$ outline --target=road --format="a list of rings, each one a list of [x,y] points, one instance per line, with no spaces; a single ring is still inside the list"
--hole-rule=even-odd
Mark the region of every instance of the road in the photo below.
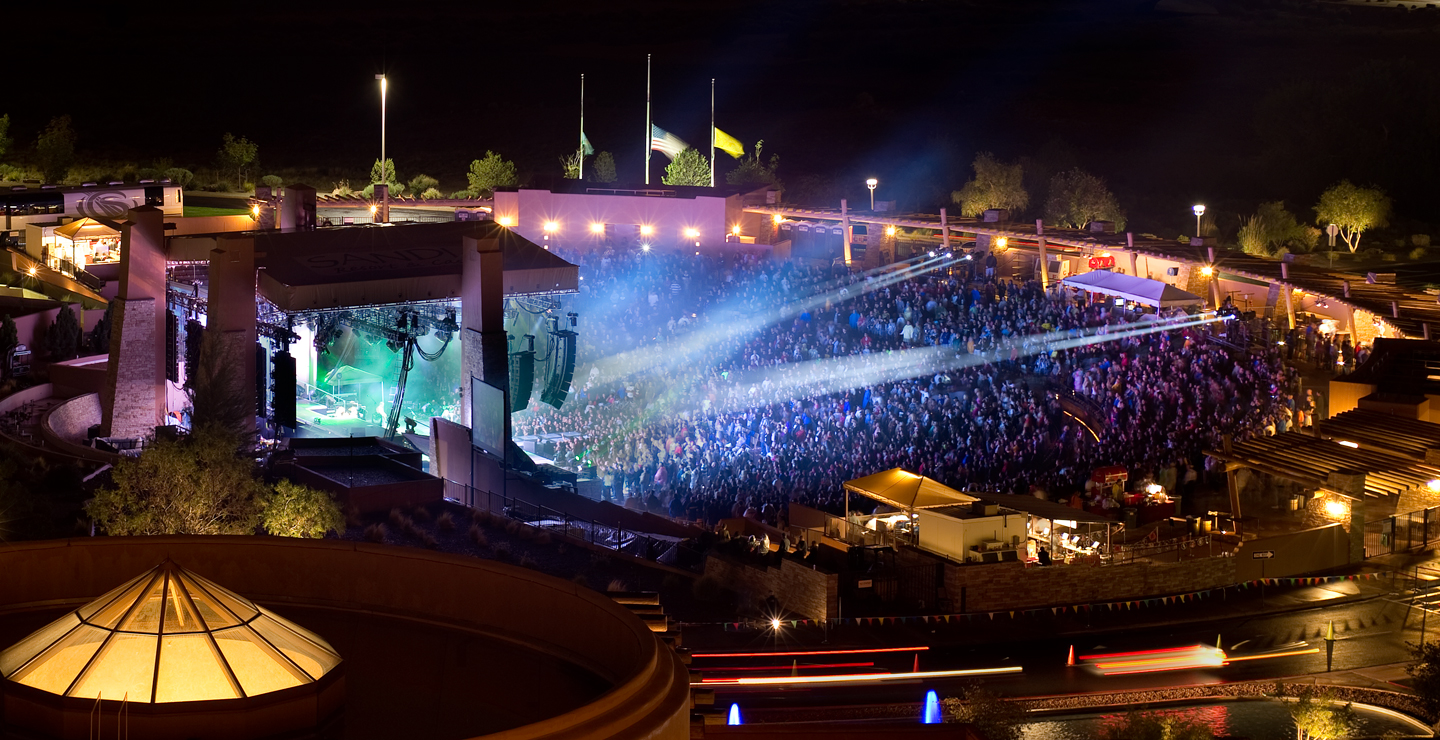
[[[1419,641],[1423,627],[1430,638],[1440,629],[1440,593],[1432,590],[1422,594],[1423,605],[1411,606],[1407,595],[1393,595],[1272,615],[1231,617],[1181,625],[1140,628],[1075,637],[1044,636],[962,647],[933,648],[918,653],[920,671],[1020,666],[1023,674],[984,679],[989,688],[1006,696],[1036,696],[1271,679],[1326,671],[1326,629],[1333,620],[1335,628],[1333,667],[1337,671],[1402,662],[1410,657],[1404,643]],[[944,678],[895,684],[888,683],[857,686],[763,687],[716,686],[716,705],[738,701],[751,708],[920,701],[925,690],[935,689],[942,695],[955,694],[968,678]],[[1216,644],[1217,637],[1230,659],[1251,658],[1212,668],[1112,676],[1105,676],[1091,668],[1065,666],[1072,643],[1078,656]],[[914,668],[917,653],[851,654],[791,658],[696,658],[692,667],[707,678],[773,674],[745,670],[712,671],[715,667],[788,666],[795,659],[799,675],[876,671],[905,672]],[[1270,658],[1269,654],[1313,650],[1318,652]],[[808,663],[833,666],[806,670]]]

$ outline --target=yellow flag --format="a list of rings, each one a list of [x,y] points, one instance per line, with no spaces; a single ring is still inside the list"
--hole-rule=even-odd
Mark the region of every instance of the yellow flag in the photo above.
[[[730,154],[734,158],[739,158],[744,155],[744,147],[738,140],[718,129],[714,127],[715,148]]]

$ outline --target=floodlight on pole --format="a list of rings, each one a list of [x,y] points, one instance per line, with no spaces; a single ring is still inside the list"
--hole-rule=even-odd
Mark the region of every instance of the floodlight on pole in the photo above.
[[[866,180],[866,185],[870,192],[870,202],[871,210],[874,211],[874,192],[878,184],[878,180],[875,178],[870,178]]]
[[[1192,210],[1196,218],[1197,225],[1196,232],[1196,236],[1199,237],[1201,229],[1201,218],[1207,209],[1204,204],[1197,204],[1192,207]]]
[[[374,75],[380,84],[381,100],[381,155],[380,159],[381,167],[381,175],[380,182],[386,184],[382,201],[382,220],[388,220],[388,176],[386,154],[386,101],[388,89],[388,81],[384,73]]]

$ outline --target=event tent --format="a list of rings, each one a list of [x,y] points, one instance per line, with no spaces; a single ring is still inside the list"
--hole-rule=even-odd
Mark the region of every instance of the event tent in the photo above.
[[[855,492],[902,510],[908,511],[970,503],[978,499],[931,479],[899,468],[895,468],[845,482],[843,486],[846,490]]]
[[[1203,305],[1206,299],[1160,281],[1101,270],[1090,272],[1065,278],[1062,282],[1066,286],[1090,292],[1106,294],[1142,304],[1162,308]]]

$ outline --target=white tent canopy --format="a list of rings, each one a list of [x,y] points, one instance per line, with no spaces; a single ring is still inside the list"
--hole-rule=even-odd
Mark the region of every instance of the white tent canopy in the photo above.
[[[1066,286],[1091,292],[1100,293],[1159,308],[1202,305],[1206,302],[1203,298],[1160,281],[1101,270],[1097,270],[1065,278],[1062,282]]]

